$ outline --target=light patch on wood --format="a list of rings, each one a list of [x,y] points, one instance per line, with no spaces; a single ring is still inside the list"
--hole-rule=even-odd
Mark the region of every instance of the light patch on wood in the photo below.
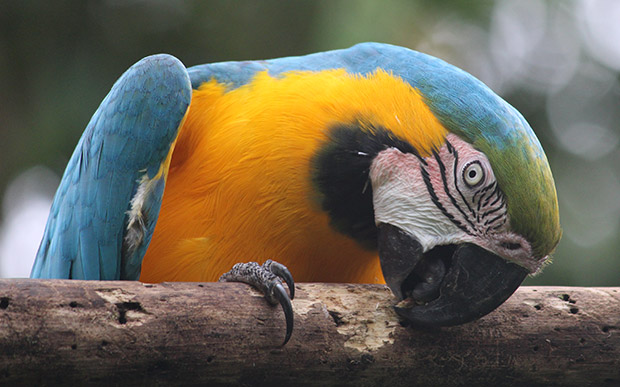
[[[127,292],[119,288],[114,289],[105,289],[95,290],[95,293],[108,302],[112,304],[127,302],[131,302],[135,296],[134,294]]]
[[[321,310],[321,312],[324,312],[325,316],[329,316],[328,310],[326,309],[325,305],[314,298],[302,299],[297,298],[292,301],[294,312],[296,315],[306,316],[310,313],[316,313],[317,310]],[[304,290],[306,289],[308,285],[304,285]]]
[[[309,292],[307,299],[294,301],[294,312],[299,315],[306,315],[312,311],[316,312],[318,305],[334,320],[338,333],[346,337],[344,346],[362,352],[368,352],[375,351],[386,345],[394,343],[394,332],[399,325],[397,317],[393,309],[394,297],[387,297],[390,302],[386,302],[386,295],[381,292],[370,292],[362,293],[358,287],[336,287],[330,288],[328,294],[323,284],[303,284],[300,290]],[[359,298],[365,296],[365,302],[360,305]],[[385,293],[391,293],[386,286]]]
[[[95,293],[107,302],[115,307],[114,313],[116,318],[112,324],[113,325],[118,328],[131,328],[141,326],[148,321],[153,319],[154,317],[151,313],[147,312],[139,301],[135,300],[136,295],[119,288],[112,289],[101,289],[95,290]]]

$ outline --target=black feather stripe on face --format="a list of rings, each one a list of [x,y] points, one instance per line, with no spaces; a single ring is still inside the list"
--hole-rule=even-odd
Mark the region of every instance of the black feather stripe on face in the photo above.
[[[417,152],[411,144],[397,137],[390,131],[383,127],[354,122],[350,124],[343,124],[332,127],[328,132],[328,139],[320,146],[311,163],[311,174],[314,185],[320,194],[319,201],[322,209],[329,214],[332,226],[341,233],[350,236],[363,246],[373,250],[377,248],[377,228],[375,224],[372,190],[369,181],[369,172],[372,161],[380,151],[390,148],[396,148],[405,153],[410,153],[419,157]]]
[[[428,171],[427,171],[422,164],[420,168],[422,177],[432,201],[439,210],[454,224],[460,229],[466,233],[469,233],[466,227],[449,212],[446,209],[442,204],[438,197],[436,192],[432,185]]]
[[[468,164],[467,160],[461,162],[458,148],[446,140],[446,147],[435,152],[427,159],[427,163],[421,166],[422,177],[432,200],[436,207],[456,226],[470,236],[483,236],[496,232],[502,228],[507,221],[507,208],[505,198],[497,183],[494,179],[479,187],[463,187],[463,182],[459,183],[463,168]],[[437,180],[431,179],[432,173]]]
[[[462,216],[472,229],[476,229],[472,221],[462,209],[459,204],[455,198],[452,194],[447,180],[446,172],[446,168],[441,158],[437,152],[432,152],[435,158],[439,167],[442,180],[443,181],[444,191],[450,200],[454,208],[455,208],[460,212]],[[458,152],[452,146],[449,141],[446,140],[446,146],[450,155],[453,156],[453,162],[455,166],[458,164]],[[462,229],[469,234],[471,234],[471,231],[456,224]]]

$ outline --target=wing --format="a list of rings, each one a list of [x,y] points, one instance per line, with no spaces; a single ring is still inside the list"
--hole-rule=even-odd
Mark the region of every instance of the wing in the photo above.
[[[191,87],[187,71],[180,61],[170,55],[155,55],[143,59],[134,65],[121,76],[92,117],[69,162],[57,191],[31,274],[32,278],[62,278],[107,280],[114,279],[138,279],[143,256],[150,241],[160,209],[167,171],[175,140],[191,100]]]

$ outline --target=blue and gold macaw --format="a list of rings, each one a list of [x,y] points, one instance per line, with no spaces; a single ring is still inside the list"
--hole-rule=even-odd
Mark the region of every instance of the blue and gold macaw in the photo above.
[[[288,282],[292,299],[294,286],[288,271],[299,281],[386,283],[398,298],[410,300],[399,304],[396,312],[416,325],[440,326],[464,323],[490,312],[509,297],[529,273],[539,272],[561,237],[555,186],[546,157],[532,129],[517,111],[474,77],[436,58],[404,48],[384,44],[366,43],[342,50],[272,60],[207,64],[186,69],[178,59],[165,54],[148,57],[135,64],[119,79],[92,118],[70,160],[54,201],[31,277],[42,278],[125,279],[149,282],[238,280],[250,283],[262,289],[271,301],[280,300],[291,317],[290,304],[279,277]],[[255,262],[230,266],[241,260]]]

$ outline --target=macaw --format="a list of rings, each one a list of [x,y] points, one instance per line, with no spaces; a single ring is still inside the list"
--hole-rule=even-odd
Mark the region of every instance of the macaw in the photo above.
[[[147,281],[244,281],[261,289],[272,303],[281,302],[287,314],[287,339],[292,329],[291,305],[280,278],[288,284],[291,299],[296,281],[386,283],[399,300],[395,311],[416,326],[443,326],[461,324],[485,315],[504,302],[530,273],[536,273],[545,265],[561,236],[555,186],[547,158],[532,129],[520,113],[473,76],[437,58],[397,46],[366,42],[347,49],[269,60],[204,64],[187,69],[177,58],[162,54],[142,59],[119,78],[90,121],[69,162],[57,192],[31,275],[37,278],[120,279]]]

